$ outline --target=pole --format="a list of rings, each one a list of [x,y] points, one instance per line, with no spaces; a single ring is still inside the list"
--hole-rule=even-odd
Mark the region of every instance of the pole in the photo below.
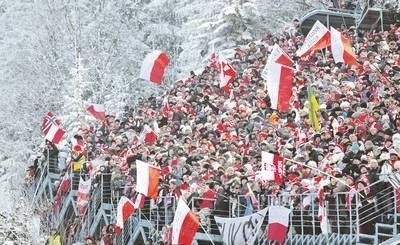
[[[339,182],[343,184],[351,189],[352,189],[352,187],[348,185],[342,180],[333,176],[333,175],[327,173],[317,168],[312,167],[305,164],[291,159],[285,158],[284,158],[285,160],[290,161],[294,163],[299,164],[301,165],[309,168],[319,172],[327,176],[335,179]],[[365,197],[362,194],[358,193],[360,196]]]
[[[209,234],[206,230],[202,225],[203,224],[199,223],[200,226],[205,233],[208,238],[213,245],[215,245],[215,244]]]

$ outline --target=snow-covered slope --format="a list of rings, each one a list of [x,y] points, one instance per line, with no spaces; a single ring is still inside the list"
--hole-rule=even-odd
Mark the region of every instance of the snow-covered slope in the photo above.
[[[42,244],[43,240],[40,240],[40,217],[37,213],[33,213],[31,199],[33,192],[32,188],[26,188],[24,179],[26,166],[23,154],[14,154],[10,157],[0,153],[0,236],[0,244]],[[26,151],[22,148],[19,148],[20,153]]]

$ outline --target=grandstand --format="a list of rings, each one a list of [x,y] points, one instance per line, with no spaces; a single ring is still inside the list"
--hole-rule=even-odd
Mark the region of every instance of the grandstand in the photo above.
[[[372,24],[382,27],[377,31],[390,30],[392,35],[367,34],[358,42],[359,56],[366,50],[363,64],[358,67],[337,67],[327,53],[316,54],[309,63],[298,61],[303,71],[296,74],[293,106],[297,108],[294,117],[267,109],[269,104],[260,74],[270,47],[274,44],[273,36],[237,49],[232,64],[239,74],[233,85],[235,106],[225,102],[231,96],[221,92],[215,79],[218,75],[218,68],[206,67],[201,73],[177,82],[172,89],[145,101],[118,126],[113,116],[107,116],[107,126],[79,133],[88,150],[88,163],[77,169],[73,164],[61,171],[56,167],[60,160],[44,151],[45,158],[34,176],[35,196],[33,201],[38,208],[52,203],[47,218],[47,226],[56,229],[66,244],[81,243],[89,236],[99,241],[106,233],[111,234],[114,244],[144,244],[150,240],[157,244],[168,244],[168,234],[177,203],[177,196],[186,195],[189,207],[199,213],[201,202],[210,201],[210,220],[196,234],[193,244],[223,244],[223,240],[213,216],[235,218],[276,205],[288,207],[291,211],[285,244],[386,244],[399,244],[400,194],[396,177],[400,168],[400,118],[399,114],[400,76],[399,65],[400,28],[397,19],[380,8],[366,4],[351,10],[314,10],[301,19],[301,29],[306,33],[317,19],[328,25],[339,27],[354,26],[367,31]],[[125,223],[122,232],[118,234],[104,230],[117,222],[117,204],[123,194],[133,200],[138,195],[134,191],[136,170],[133,162],[138,159],[154,162],[162,169],[159,196],[156,200],[146,198],[144,206],[134,212]],[[285,163],[285,180],[281,186],[270,183],[262,185],[257,173],[261,151],[279,153],[304,164]],[[316,133],[306,121],[305,84],[311,84],[317,89],[321,105],[320,118],[322,131]],[[137,139],[145,123],[150,123],[156,118],[160,127],[157,143],[137,146]],[[89,200],[86,209],[82,210],[77,204],[79,184],[81,176],[92,180]],[[220,186],[216,199],[202,199],[202,188],[212,183]],[[298,43],[290,43],[296,38],[284,32],[279,38],[287,40],[280,42],[292,57]],[[267,237],[267,215],[257,236],[255,244],[274,244]],[[169,98],[171,110],[164,112],[162,103],[165,97]],[[322,229],[321,214],[328,219],[326,230]],[[250,203],[249,191],[254,192],[257,200]],[[325,208],[323,215],[318,211],[322,201]],[[317,190],[322,187],[325,193],[323,199]],[[319,168],[328,175],[320,175],[314,168]],[[332,123],[334,119],[340,122],[337,127]],[[336,178],[346,183],[335,183]],[[232,192],[235,188],[240,189],[237,193]],[[102,164],[94,163],[101,160]]]

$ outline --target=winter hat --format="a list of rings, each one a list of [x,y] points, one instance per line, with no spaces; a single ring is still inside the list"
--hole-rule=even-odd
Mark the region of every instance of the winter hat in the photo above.
[[[398,160],[394,162],[393,167],[395,170],[400,170],[400,160]]]
[[[390,149],[389,154],[390,155],[395,155],[399,156],[398,152],[394,149]]]
[[[311,160],[307,162],[307,166],[311,168],[317,168],[317,163],[314,161]]]
[[[83,150],[81,145],[75,145],[73,148],[74,151],[78,152],[82,152]]]

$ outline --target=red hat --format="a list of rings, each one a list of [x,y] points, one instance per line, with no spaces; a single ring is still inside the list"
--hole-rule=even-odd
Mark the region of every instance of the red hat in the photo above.
[[[290,173],[289,175],[288,173],[287,180],[291,182],[295,182],[298,178],[298,174],[292,173]]]
[[[82,152],[83,150],[81,145],[75,145],[73,148],[74,151],[78,152]]]
[[[314,179],[315,183],[319,183],[322,179],[322,176],[318,176],[314,177]]]

